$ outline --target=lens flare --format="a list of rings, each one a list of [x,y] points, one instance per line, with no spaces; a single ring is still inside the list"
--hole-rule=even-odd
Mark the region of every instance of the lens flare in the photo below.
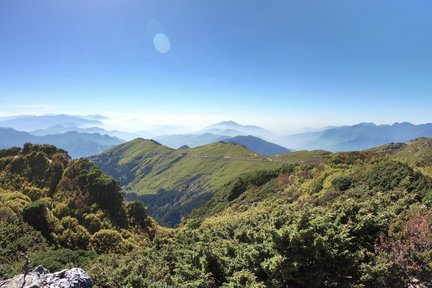
[[[154,36],[153,41],[155,49],[160,53],[164,54],[170,51],[170,41],[168,37],[164,34],[163,33],[159,33]]]

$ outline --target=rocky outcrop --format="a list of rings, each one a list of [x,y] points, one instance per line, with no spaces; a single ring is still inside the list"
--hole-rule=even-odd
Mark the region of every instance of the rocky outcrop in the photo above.
[[[13,278],[4,281],[0,281],[0,288],[89,288],[93,287],[93,282],[87,274],[81,268],[74,268],[53,273],[49,273],[43,266],[38,266],[27,273],[18,275]]]

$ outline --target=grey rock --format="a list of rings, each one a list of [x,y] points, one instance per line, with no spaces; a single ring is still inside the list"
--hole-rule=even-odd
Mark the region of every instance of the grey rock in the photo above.
[[[89,288],[93,286],[93,283],[89,276],[80,268],[73,268],[69,270],[62,270],[62,271],[50,274],[47,274],[44,280],[45,286],[51,288]]]
[[[24,280],[24,274],[21,274],[14,277],[10,279],[4,281],[0,281],[0,288],[35,288],[44,287],[43,285],[43,281],[41,275],[35,272],[29,272],[25,277],[25,283]]]
[[[41,265],[38,266],[32,269],[32,272],[35,272],[40,274],[41,275],[48,274],[49,272],[46,268]]]
[[[38,266],[31,270],[25,277],[25,283],[24,280],[24,274],[18,275],[10,279],[4,281],[0,281],[0,288],[72,288],[89,288],[93,287],[93,282],[87,274],[82,269],[78,268],[74,268],[53,273],[48,273],[48,270],[42,266]]]

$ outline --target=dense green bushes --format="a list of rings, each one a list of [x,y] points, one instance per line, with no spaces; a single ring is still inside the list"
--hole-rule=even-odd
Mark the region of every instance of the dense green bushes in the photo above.
[[[67,268],[78,267],[83,267],[90,264],[98,255],[95,251],[90,250],[77,250],[65,249],[51,250],[52,249],[40,252],[34,252],[29,254],[29,258],[31,259],[33,263],[37,263],[38,265],[42,265],[50,271],[57,271],[62,270]]]
[[[42,251],[47,249],[48,245],[46,240],[41,233],[37,231],[17,217],[0,218],[0,279],[4,279],[10,277],[18,272],[21,272],[20,264],[22,259],[19,252],[28,253],[35,251]]]
[[[267,184],[268,192],[273,190],[268,186],[272,186],[270,182],[280,176],[288,177],[292,173],[293,173],[298,165],[292,164],[287,164],[278,169],[272,170],[259,170],[253,173],[249,173],[240,177],[237,179],[228,183],[222,187],[221,191],[215,194],[209,203],[197,209],[193,210],[186,220],[186,223],[192,226],[198,225],[203,218],[216,213],[222,211],[229,206],[229,204],[237,199],[243,194],[249,190],[252,190],[257,187],[262,186]],[[257,201],[261,200],[268,196],[269,193],[261,193],[261,197],[258,197]],[[264,188],[261,192],[265,192]]]
[[[118,253],[123,254],[127,252],[132,250],[134,248],[134,244],[124,239],[118,231],[109,229],[105,229],[97,232],[93,235],[91,240],[91,244],[95,251],[101,254],[114,253]]]
[[[156,287],[169,284],[173,287],[399,287],[405,287],[414,280],[426,283],[431,280],[431,212],[419,203],[431,188],[431,180],[403,164],[391,161],[378,161],[371,164],[356,164],[351,168],[298,167],[261,182],[257,185],[251,185],[233,201],[225,202],[225,208],[202,220],[197,228],[182,229],[172,238],[156,238],[152,245],[118,258],[104,256],[88,267],[100,287]],[[329,178],[330,186],[323,185],[318,193],[313,187],[318,179]],[[240,210],[242,203],[249,204],[252,199],[262,199],[253,207]],[[247,176],[237,184],[229,187],[242,187]],[[334,189],[344,192],[327,197]],[[326,201],[317,201],[317,197],[321,197]],[[349,176],[341,176],[343,171]],[[384,169],[388,170],[377,176]]]
[[[71,161],[65,152],[49,145],[38,145],[26,144],[23,149],[15,148],[7,150],[0,150],[0,257],[0,277],[4,278],[21,270],[20,252],[31,254],[32,260],[41,262],[53,269],[57,269],[70,263],[83,265],[88,262],[78,259],[94,257],[99,253],[126,253],[139,244],[147,243],[154,235],[153,222],[148,218],[145,208],[141,202],[123,202],[123,193],[117,182],[103,173],[89,161],[84,159]]]

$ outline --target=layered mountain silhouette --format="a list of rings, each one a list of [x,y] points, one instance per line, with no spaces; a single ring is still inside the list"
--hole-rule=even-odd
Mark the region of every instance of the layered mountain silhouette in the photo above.
[[[406,142],[416,138],[425,137],[432,137],[432,124],[426,124],[416,125],[406,122],[401,123],[395,123],[391,125],[377,125],[373,123],[361,123],[356,125],[350,126],[334,127],[323,131],[297,134],[281,137],[280,142],[295,149],[304,149],[309,150],[318,149],[322,149],[334,152],[343,151],[363,150],[388,143],[395,142]]]
[[[195,147],[223,141],[229,143],[234,143],[242,145],[251,151],[260,154],[265,154],[272,155],[291,152],[290,150],[277,144],[271,143],[263,139],[273,138],[277,137],[273,132],[257,126],[251,125],[243,125],[233,121],[223,121],[209,126],[192,134],[184,134],[164,135],[155,137],[155,140],[169,147],[176,149],[184,145],[191,147]]]
[[[94,127],[82,128],[75,126],[71,126],[56,125],[43,129],[39,129],[31,131],[29,133],[36,136],[41,136],[61,134],[69,132],[90,133],[97,133],[103,135],[107,135],[119,138],[123,140],[131,140],[137,138],[137,135],[130,133],[117,130],[108,130],[98,127]]]
[[[211,133],[213,134],[224,135],[233,137],[242,135],[243,136],[251,135],[262,138],[267,139],[274,138],[276,135],[271,131],[258,126],[250,125],[243,125],[236,122],[229,120],[231,121],[225,121],[211,125],[197,132],[197,134]]]
[[[0,149],[8,148],[16,146],[22,146],[24,143],[29,142],[36,144],[51,144],[68,151],[71,157],[75,158],[84,157],[100,153],[116,145],[123,143],[124,141],[118,138],[106,135],[102,135],[97,133],[90,133],[68,132],[61,134],[54,135],[36,136],[29,133],[15,130],[11,128],[0,128]]]
[[[77,116],[62,114],[57,115],[43,115],[39,116],[35,115],[22,115],[14,117],[8,117],[0,118],[0,127],[11,128],[21,131],[31,131],[37,129],[46,129],[53,126],[60,125],[67,127],[86,127],[97,126],[102,125],[101,119],[105,117],[98,115],[93,115],[85,117],[83,116]]]
[[[131,133],[107,128],[103,121],[107,118],[97,115],[81,116],[61,114],[57,115],[24,115],[6,118],[0,118],[0,127],[12,128],[18,131],[25,131],[34,136],[44,137],[51,135],[59,135],[69,133],[68,137],[62,136],[58,137],[50,136],[51,144],[54,138],[67,139],[71,143],[76,140],[73,135],[82,140],[82,134],[96,134],[109,136],[128,141],[139,137],[152,138],[166,146],[176,149],[183,146],[196,147],[222,141],[235,143],[243,145],[248,149],[258,154],[266,154],[271,155],[285,153],[290,149],[295,150],[325,150],[335,152],[362,150],[392,142],[404,142],[421,137],[432,137],[432,124],[424,124],[416,125],[408,122],[396,123],[389,125],[377,125],[373,123],[362,123],[350,126],[330,127],[317,131],[280,136],[267,129],[253,125],[243,125],[233,121],[225,121],[217,123],[191,133],[184,133],[186,127],[176,126],[156,126],[148,131],[139,131],[135,133]],[[101,151],[107,147],[104,141],[91,141],[93,144],[85,148],[83,153],[78,152],[83,149],[69,146],[72,155],[87,155],[92,151]],[[13,141],[24,136],[17,136],[3,141]],[[24,139],[33,139],[26,134]],[[13,143],[21,144],[22,141]],[[98,148],[94,149],[96,143]]]

